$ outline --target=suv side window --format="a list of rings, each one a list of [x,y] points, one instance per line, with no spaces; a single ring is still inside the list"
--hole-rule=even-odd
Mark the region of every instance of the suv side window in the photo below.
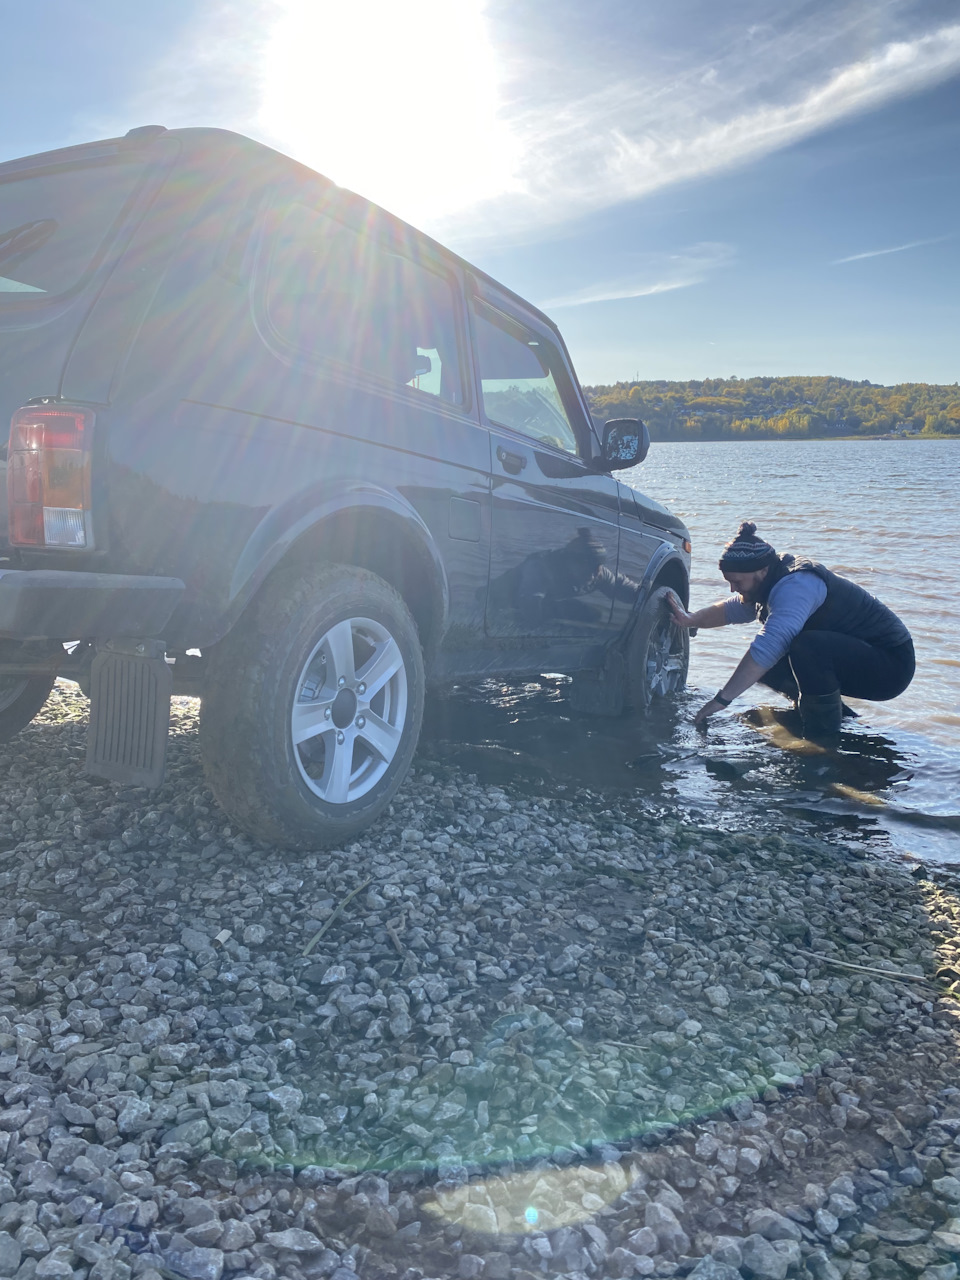
[[[528,329],[493,308],[478,301],[475,312],[476,343],[484,411],[489,421],[509,428],[542,443],[575,455],[579,452],[577,434],[562,397],[563,363],[558,350],[539,333]]]
[[[391,250],[371,235],[297,203],[287,208],[273,239],[266,280],[266,309],[271,326],[283,342],[311,361],[331,361],[398,386],[435,397],[454,405],[463,404],[454,287],[448,278]]]

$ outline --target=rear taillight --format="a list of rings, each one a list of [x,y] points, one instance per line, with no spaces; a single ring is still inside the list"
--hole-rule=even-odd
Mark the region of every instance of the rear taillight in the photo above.
[[[94,417],[91,410],[60,405],[39,405],[20,408],[14,413],[11,423],[7,470],[9,538],[11,545],[39,547],[92,548],[90,501],[90,455]]]

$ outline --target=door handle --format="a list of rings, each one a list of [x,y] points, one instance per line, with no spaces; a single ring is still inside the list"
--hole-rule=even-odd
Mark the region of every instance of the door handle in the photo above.
[[[497,446],[497,458],[504,470],[511,474],[516,475],[520,473],[527,465],[527,458],[523,455],[506,450],[501,446]]]

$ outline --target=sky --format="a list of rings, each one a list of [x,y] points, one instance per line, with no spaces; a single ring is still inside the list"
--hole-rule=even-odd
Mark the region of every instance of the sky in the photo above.
[[[879,383],[960,381],[960,8],[955,0],[649,0],[162,0],[148,6],[115,0],[1,0],[5,109],[0,118],[0,160],[117,134],[146,123],[227,127],[269,143],[421,227],[548,312],[560,324],[582,382],[826,373]]]

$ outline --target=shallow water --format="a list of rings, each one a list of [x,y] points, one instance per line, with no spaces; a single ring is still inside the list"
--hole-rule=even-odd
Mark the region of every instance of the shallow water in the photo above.
[[[563,681],[549,680],[509,686],[489,683],[432,705],[425,728],[424,749],[455,758],[484,777],[504,781],[515,777],[561,789],[633,791],[641,802],[678,808],[727,825],[753,824],[759,815],[783,828],[813,824],[882,853],[941,862],[960,863],[960,650],[960,573],[956,552],[960,527],[955,495],[960,489],[960,443],[952,441],[856,441],[655,444],[645,464],[623,477],[679,514],[691,529],[694,551],[691,607],[721,599],[728,589],[716,566],[721,548],[744,518],[756,521],[760,535],[781,550],[805,554],[854,579],[894,608],[914,635],[918,661],[917,675],[907,692],[890,703],[853,702],[861,718],[846,722],[838,752],[813,750],[782,724],[786,701],[757,685],[701,734],[689,723],[697,707],[725,681],[754,634],[751,625],[702,632],[693,640],[688,692],[646,721],[584,719],[569,712]]]

